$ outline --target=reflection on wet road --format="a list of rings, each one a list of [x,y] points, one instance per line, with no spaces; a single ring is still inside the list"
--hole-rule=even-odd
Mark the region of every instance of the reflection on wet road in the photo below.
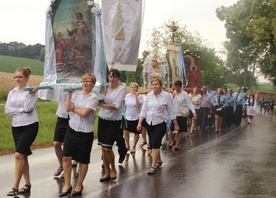
[[[94,143],[88,174],[84,182],[84,188],[82,197],[86,198],[99,197],[178,197],[196,198],[203,197],[209,198],[256,197],[276,197],[276,173],[275,169],[276,163],[276,134],[275,130],[276,126],[275,118],[270,118],[264,115],[258,114],[254,120],[253,126],[245,124],[240,128],[234,128],[229,131],[224,131],[218,134],[213,133],[203,134],[189,138],[183,138],[182,146],[179,151],[175,151],[168,149],[166,140],[163,141],[162,152],[163,166],[157,170],[157,174],[152,176],[147,175],[147,171],[150,167],[151,157],[147,155],[145,150],[141,149],[136,149],[136,153],[127,155],[125,162],[121,165],[117,164],[118,179],[115,181],[104,183],[99,182],[102,173],[101,167],[102,166],[100,148]],[[30,157],[32,185],[32,193],[29,195],[19,197],[33,197],[31,198],[44,197],[48,198],[58,197],[63,181],[59,179],[54,179],[52,175],[57,166],[57,162],[55,157],[53,148],[34,151],[34,155]],[[8,191],[12,187],[14,162],[12,154],[0,157],[0,197],[4,197]],[[72,183],[76,181],[77,169],[74,170]],[[117,148],[114,147],[115,154]]]

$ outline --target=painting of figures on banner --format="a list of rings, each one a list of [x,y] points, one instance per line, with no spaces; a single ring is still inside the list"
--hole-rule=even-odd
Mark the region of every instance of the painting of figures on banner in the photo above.
[[[102,0],[102,5],[103,33],[106,62],[107,62],[109,69],[115,68],[121,71],[136,71],[140,40],[141,35],[142,13],[142,0],[134,0],[130,1],[120,0]]]
[[[64,0],[59,2],[59,4],[53,16],[53,32],[55,43],[56,68],[57,72],[57,83],[68,83],[74,82],[78,79],[80,79],[83,74],[88,72],[92,72],[92,18],[86,1],[80,0]]]
[[[186,88],[187,87],[191,88],[196,87],[200,87],[200,81],[201,61],[200,52],[186,52],[184,55],[185,70],[186,70],[187,77],[186,79],[184,78],[183,84],[187,84]]]

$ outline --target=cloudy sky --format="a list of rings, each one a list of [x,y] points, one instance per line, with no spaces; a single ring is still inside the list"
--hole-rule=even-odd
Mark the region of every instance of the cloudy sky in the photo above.
[[[221,43],[226,40],[224,24],[216,16],[215,11],[217,7],[223,6],[229,6],[238,1],[236,0],[202,0],[198,1],[192,0],[146,0],[144,16],[144,21],[141,41],[140,50],[141,51],[145,50],[145,44],[148,36],[153,28],[160,27],[165,22],[172,18],[180,21],[181,25],[186,25],[189,31],[198,31],[203,38],[208,40],[218,51],[222,49]],[[15,41],[22,42],[26,44],[34,44],[38,43],[45,44],[45,13],[52,0],[0,0],[0,15],[1,21],[0,42],[8,42]],[[100,0],[95,0],[99,3]]]

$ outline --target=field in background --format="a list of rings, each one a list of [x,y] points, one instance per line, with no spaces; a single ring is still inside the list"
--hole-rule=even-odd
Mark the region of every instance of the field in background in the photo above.
[[[7,96],[8,92],[16,86],[15,80],[13,79],[14,73],[8,73],[0,72],[0,101],[5,101]],[[43,80],[43,76],[31,75],[31,77],[28,84],[31,86],[38,86]]]
[[[43,76],[44,66],[44,62],[38,60],[25,58],[15,57],[8,56],[4,56],[0,55],[0,70],[1,72],[14,73],[15,70],[20,67],[25,67],[27,66],[31,68],[32,74],[33,75],[38,75]]]

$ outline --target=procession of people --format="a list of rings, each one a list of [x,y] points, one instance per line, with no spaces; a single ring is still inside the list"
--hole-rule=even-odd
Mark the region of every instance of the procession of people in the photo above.
[[[138,93],[139,85],[135,82],[130,83],[130,91],[127,95],[127,85],[120,80],[120,72],[116,69],[110,69],[108,77],[110,85],[104,90],[104,97],[101,101],[96,94],[92,91],[96,83],[96,77],[91,73],[84,74],[81,79],[82,91],[69,90],[65,104],[60,102],[56,114],[58,115],[53,143],[59,166],[52,176],[56,177],[62,174],[64,184],[59,196],[61,197],[69,195],[76,196],[82,195],[83,183],[88,171],[94,136],[94,128],[98,127],[98,143],[102,148],[103,174],[99,181],[104,182],[116,180],[118,176],[113,148],[114,143],[117,143],[119,155],[119,164],[123,162],[128,151],[134,155],[140,134],[145,130],[148,138],[143,136],[140,148],[148,143],[148,154],[151,158],[151,165],[146,172],[150,175],[156,174],[162,165],[161,147],[164,136],[169,133],[168,149],[176,151],[180,151],[183,134],[187,134],[184,138],[194,138],[201,133],[216,133],[240,126],[245,113],[248,124],[252,124],[257,107],[263,100],[257,101],[252,93],[246,100],[239,86],[234,93],[230,88],[226,89],[219,88],[212,93],[208,86],[194,87],[190,95],[184,90],[181,80],[176,80],[171,88],[167,89],[163,87],[163,81],[161,77],[156,77],[151,80],[151,90],[142,94]],[[14,77],[17,85],[9,94],[5,108],[5,113],[13,116],[12,127],[12,132],[15,144],[15,180],[12,188],[6,196],[13,196],[30,192],[31,186],[29,171],[28,156],[32,154],[30,148],[37,135],[39,123],[35,108],[38,99],[37,88],[33,87],[29,91],[25,91],[31,72],[29,68],[20,68],[15,71]],[[71,176],[72,168],[78,162],[78,178],[74,187],[71,183]],[[100,106],[98,126],[93,126],[97,106]],[[19,190],[20,180],[23,175],[25,183]],[[134,133],[132,148],[130,142],[130,133]],[[184,113],[187,109],[188,113]]]

